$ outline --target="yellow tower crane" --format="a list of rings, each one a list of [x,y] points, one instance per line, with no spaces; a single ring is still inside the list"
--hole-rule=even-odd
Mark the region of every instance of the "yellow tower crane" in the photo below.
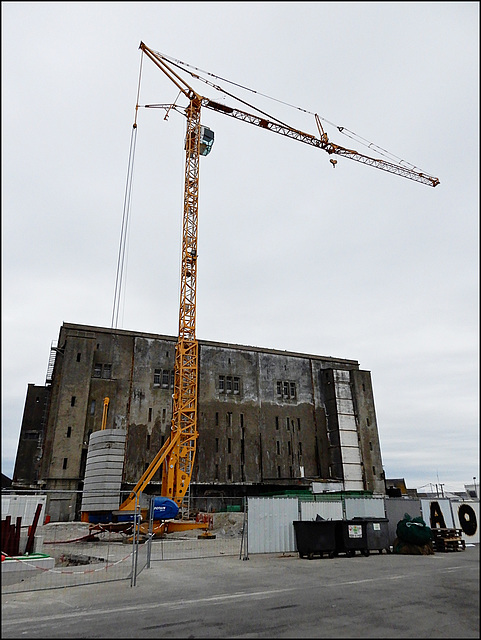
[[[214,139],[213,131],[201,125],[201,108],[204,107],[324,150],[332,156],[342,156],[409,179],[434,187],[439,184],[439,179],[418,170],[380,159],[373,158],[330,142],[317,114],[315,118],[319,133],[317,137],[261,115],[254,115],[199,95],[175,70],[179,65],[162,54],[151,49],[141,42],[139,48],[177,87],[189,102],[185,112],[187,119],[185,146],[185,173],[183,219],[179,329],[175,358],[173,408],[170,436],[145,471],[125,501],[120,505],[120,510],[133,510],[136,498],[146,487],[163,463],[161,496],[172,499],[180,507],[190,484],[194,462],[198,435],[197,420],[198,345],[195,334],[196,308],[199,166],[199,157],[209,153]],[[334,168],[338,161],[333,157],[330,161]],[[145,105],[149,107],[166,107],[166,105]],[[169,110],[176,105],[168,105]]]

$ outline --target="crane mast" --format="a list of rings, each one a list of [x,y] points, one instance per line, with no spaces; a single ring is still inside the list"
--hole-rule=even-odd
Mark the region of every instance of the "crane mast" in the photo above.
[[[189,485],[195,456],[197,433],[197,388],[198,366],[198,344],[196,338],[196,300],[199,168],[201,129],[200,117],[201,113],[201,99],[197,96],[193,96],[186,110],[187,120],[185,151],[185,171],[180,300],[179,327],[178,341],[176,346],[174,376],[173,413],[171,428],[171,438],[176,438],[176,443],[164,460],[162,483],[162,496],[173,499],[180,505]]]
[[[413,168],[371,157],[330,142],[317,115],[316,120],[319,131],[319,137],[300,131],[279,121],[275,121],[234,108],[199,95],[172,67],[160,53],[154,51],[141,42],[139,47],[176,86],[189,102],[185,112],[187,120],[185,146],[185,163],[179,328],[175,354],[173,408],[170,436],[147,468],[126,500],[120,505],[120,510],[129,510],[134,508],[136,496],[145,489],[163,462],[161,496],[172,499],[180,507],[190,484],[196,452],[197,424],[198,343],[196,337],[196,303],[199,167],[200,155],[208,155],[203,146],[201,119],[201,109],[204,107],[324,150],[331,155],[338,155],[434,187],[439,184],[439,179]],[[166,108],[166,105],[153,104],[144,106]],[[168,109],[174,108],[179,111],[177,105],[168,105]],[[334,167],[337,160],[331,159]]]

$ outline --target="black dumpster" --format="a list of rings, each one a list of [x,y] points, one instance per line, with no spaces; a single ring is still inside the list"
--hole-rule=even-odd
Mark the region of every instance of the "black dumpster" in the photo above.
[[[369,556],[369,552],[367,540],[367,530],[366,523],[361,520],[356,520],[340,520],[336,521],[335,531],[336,543],[336,549],[335,556],[339,553],[344,553],[348,556],[354,556],[356,551],[360,551],[364,556]]]
[[[331,559],[335,554],[336,545],[335,534],[335,521],[329,520],[319,520],[317,521],[293,521],[296,539],[297,548],[300,558],[308,557],[310,560],[315,556],[319,556],[322,558],[325,552]]]
[[[361,521],[366,526],[367,544],[368,551],[378,551],[381,555],[384,549],[387,553],[391,553],[390,544],[388,525],[389,521],[387,518],[375,517],[355,517],[352,521]]]

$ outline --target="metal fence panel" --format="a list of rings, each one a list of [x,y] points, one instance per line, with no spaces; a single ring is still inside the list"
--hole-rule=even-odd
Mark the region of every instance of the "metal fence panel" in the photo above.
[[[379,498],[371,497],[362,498],[364,497],[354,498],[347,497],[344,499],[345,507],[345,516],[347,520],[357,517],[370,517],[385,518],[385,508],[384,497],[380,496]]]
[[[343,508],[342,501],[332,501],[300,502],[301,516],[301,520],[305,521],[310,520],[316,520],[317,515],[326,520],[343,520]]]
[[[248,498],[248,553],[257,553],[291,552],[296,550],[293,522],[299,519],[298,498],[273,498]]]

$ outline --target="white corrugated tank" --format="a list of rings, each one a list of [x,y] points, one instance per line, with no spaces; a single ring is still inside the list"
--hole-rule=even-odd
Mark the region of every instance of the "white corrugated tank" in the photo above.
[[[104,429],[91,434],[88,449],[81,510],[85,512],[117,510],[120,505],[120,494],[123,470],[126,435],[126,430],[120,429]]]

